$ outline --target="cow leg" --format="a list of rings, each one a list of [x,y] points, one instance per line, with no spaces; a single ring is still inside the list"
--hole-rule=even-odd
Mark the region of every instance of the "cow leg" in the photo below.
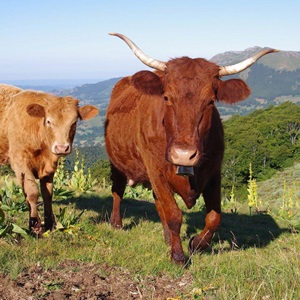
[[[171,251],[171,260],[178,264],[184,264],[188,261],[183,251],[180,236],[180,232],[182,221],[182,213],[178,207],[173,195],[168,186],[167,182],[164,182],[161,177],[157,182],[151,181],[156,197],[155,203],[163,225],[165,237],[167,234],[167,242],[170,235]]]
[[[220,176],[217,176],[211,180],[206,186],[203,192],[204,202],[205,200],[206,210],[205,227],[200,234],[193,237],[190,241],[189,245],[189,249],[190,253],[193,253],[205,249],[211,242],[213,235],[218,229],[220,224],[221,218],[221,209],[220,190],[221,180]]]
[[[192,208],[195,204],[197,199],[199,198],[200,194],[201,193],[197,192],[199,189],[197,185],[196,181],[194,177],[189,177],[179,176],[174,174],[170,179],[170,182],[173,188],[176,192],[176,193],[180,195],[187,207],[188,209]]]
[[[43,200],[44,206],[44,225],[45,231],[50,230],[52,230],[55,224],[55,219],[52,208],[52,204],[53,186],[53,181],[54,173],[41,179],[40,180],[41,192]]]
[[[160,201],[157,201],[157,198],[154,192],[153,191],[153,196],[155,200],[155,203],[156,209],[158,213],[162,223],[164,235],[165,243],[170,246],[171,246],[171,235],[170,230],[168,226],[164,211],[163,212],[163,208],[161,205]]]
[[[113,206],[111,216],[111,223],[113,227],[118,228],[122,228],[121,206],[121,204],[123,196],[126,186],[127,180],[126,176],[122,173],[112,164],[111,165],[111,177],[113,184],[112,184]]]

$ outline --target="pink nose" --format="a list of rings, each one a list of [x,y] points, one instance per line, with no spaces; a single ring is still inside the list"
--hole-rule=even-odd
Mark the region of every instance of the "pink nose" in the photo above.
[[[71,146],[68,144],[56,144],[55,146],[54,144],[53,150],[52,152],[57,155],[66,155],[70,153],[71,151]]]
[[[169,161],[174,164],[176,165],[187,166],[192,166],[196,165],[199,160],[200,156],[200,154],[197,148],[190,146],[186,146],[174,145],[170,148],[169,155]]]

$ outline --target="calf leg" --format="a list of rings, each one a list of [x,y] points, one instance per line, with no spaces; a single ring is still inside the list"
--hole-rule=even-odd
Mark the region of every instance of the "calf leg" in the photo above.
[[[55,219],[52,208],[52,204],[53,186],[53,181],[54,173],[41,179],[40,180],[41,192],[43,200],[44,206],[44,223],[45,231],[50,230],[52,230],[55,224]]]
[[[113,183],[112,186],[113,202],[113,206],[111,216],[111,223],[113,227],[118,228],[122,228],[121,206],[122,199],[126,186],[127,180],[126,176],[122,173],[112,164],[111,165],[111,178]]]
[[[206,186],[203,192],[204,202],[205,200],[206,210],[205,227],[200,234],[193,237],[190,241],[189,245],[189,249],[191,253],[205,249],[211,242],[214,232],[218,230],[220,224],[221,218],[221,208],[220,191],[221,179],[219,175],[218,175],[209,182]]]
[[[39,194],[39,192],[37,184],[36,184],[34,176],[30,173],[22,173],[20,174],[16,174],[17,177],[22,184],[24,196],[29,206],[29,228],[33,234],[40,234],[41,232],[41,223],[37,210],[37,205]]]

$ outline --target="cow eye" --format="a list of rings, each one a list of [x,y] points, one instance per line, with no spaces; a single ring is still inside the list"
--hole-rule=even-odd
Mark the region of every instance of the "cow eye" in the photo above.
[[[164,100],[167,101],[168,101],[168,96],[164,96]]]
[[[51,120],[47,119],[46,118],[46,123],[49,127],[51,124]]]

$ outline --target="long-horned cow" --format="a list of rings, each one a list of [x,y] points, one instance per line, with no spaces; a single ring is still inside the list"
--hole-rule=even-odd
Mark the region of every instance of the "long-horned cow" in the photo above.
[[[202,58],[192,59],[188,57],[175,58],[167,62],[159,61],[148,56],[143,52],[128,38],[122,34],[112,33],[126,42],[138,58],[149,67],[154,68],[156,72],[142,71],[120,80],[113,89],[106,117],[105,141],[112,168],[112,180],[113,208],[111,218],[112,226],[119,228],[123,226],[120,211],[122,198],[126,184],[151,184],[157,210],[163,226],[165,240],[171,247],[171,260],[183,265],[187,259],[183,250],[180,237],[180,230],[182,222],[182,214],[174,198],[174,193],[179,194],[188,208],[194,207],[198,197],[203,193],[206,209],[205,228],[189,241],[189,253],[201,250],[209,245],[215,231],[219,228],[221,217],[220,192],[221,178],[221,166],[224,149],[223,127],[216,105],[216,101],[222,101],[226,103],[235,103],[250,96],[250,89],[242,79],[232,79],[222,82],[221,77],[237,73],[249,67],[265,54],[277,51],[273,49],[265,49],[252,57],[235,65],[221,67]]]
[[[56,170],[59,158],[65,156],[71,152],[78,119],[86,120],[92,118],[98,114],[98,109],[90,105],[79,107],[79,100],[73,98],[69,96],[63,97],[59,97],[47,93],[21,89],[17,87],[6,85],[0,85],[0,164],[10,164],[18,180],[22,185],[24,194],[30,210],[29,223],[29,227],[32,232],[39,234],[44,230],[52,229],[55,223],[55,220],[52,209],[53,179]],[[41,192],[44,204],[44,229],[42,228],[40,219],[37,210],[37,205],[39,194],[39,190],[35,179],[39,179],[40,183]]]

